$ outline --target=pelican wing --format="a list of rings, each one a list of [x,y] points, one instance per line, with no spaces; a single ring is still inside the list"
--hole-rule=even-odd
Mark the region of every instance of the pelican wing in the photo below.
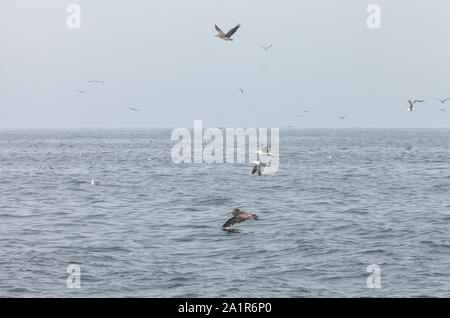
[[[258,169],[258,165],[255,164],[252,171],[252,176]]]
[[[233,225],[236,224],[240,223],[246,220],[246,219],[236,216],[237,217],[233,217],[228,220],[228,221],[223,224],[222,228],[225,228]]]
[[[237,31],[240,26],[240,24],[238,24],[238,25],[231,29],[230,29],[226,35],[226,37],[230,37]]]
[[[226,34],[216,25],[215,24],[215,28],[217,32],[218,32],[220,36],[224,36]]]
[[[253,218],[253,216],[251,213],[247,212],[241,212],[243,211],[236,213],[236,215],[233,213],[234,216],[225,222],[222,227],[225,228],[245,221]]]

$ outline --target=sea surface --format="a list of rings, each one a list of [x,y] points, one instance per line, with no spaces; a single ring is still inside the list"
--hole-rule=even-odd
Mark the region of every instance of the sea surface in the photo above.
[[[280,169],[277,174],[251,175],[251,164],[174,164],[169,153],[176,142],[170,140],[171,129],[152,130],[0,130],[0,297],[409,297],[450,296],[450,130],[330,129],[281,129],[280,134]],[[228,218],[220,215],[236,207],[256,213],[260,220],[241,222],[232,233],[219,228]],[[69,288],[67,268],[71,263],[80,267],[80,288]],[[367,267],[374,264],[380,268],[379,288],[374,288]],[[100,185],[91,185],[91,178],[100,181]]]

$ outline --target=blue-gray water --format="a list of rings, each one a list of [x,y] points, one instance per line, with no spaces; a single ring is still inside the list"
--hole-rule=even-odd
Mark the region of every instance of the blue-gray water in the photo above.
[[[450,130],[288,130],[280,132],[280,171],[274,175],[252,176],[250,164],[172,164],[170,157],[172,143],[169,130],[23,131],[1,131],[0,139],[0,296],[23,297],[110,297],[138,296],[149,297],[325,297],[351,297],[450,296]],[[218,227],[228,219],[219,215],[236,206],[258,214],[260,219],[238,225],[239,233],[228,233]],[[68,289],[66,268],[70,263],[81,266],[81,289]],[[366,267],[377,263],[381,269],[381,289],[368,289]],[[102,182],[97,187],[90,184],[91,177]],[[411,153],[403,152],[408,145],[413,146]],[[45,162],[54,167],[38,169]]]

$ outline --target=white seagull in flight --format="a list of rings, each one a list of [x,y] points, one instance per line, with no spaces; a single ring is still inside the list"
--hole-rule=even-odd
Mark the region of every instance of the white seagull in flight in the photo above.
[[[252,152],[255,154],[264,155],[262,154],[269,156],[275,157],[277,155],[275,155],[271,153],[270,152],[268,146],[264,145],[266,144],[261,144],[260,148],[256,151],[258,152]]]

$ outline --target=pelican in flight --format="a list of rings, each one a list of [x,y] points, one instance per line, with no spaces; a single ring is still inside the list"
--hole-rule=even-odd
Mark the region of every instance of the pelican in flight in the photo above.
[[[127,108],[131,111],[139,111],[139,109],[131,107],[129,107]]]
[[[218,33],[215,37],[218,37],[224,40],[228,41],[232,41],[231,36],[239,29],[240,25],[241,24],[239,24],[234,27],[235,28],[230,29],[227,33],[225,33],[216,25],[215,24],[215,28]]]
[[[266,51],[267,51],[273,46],[271,43],[270,45],[266,47],[264,46],[261,47]]]
[[[242,222],[248,220],[258,220],[258,216],[249,212],[243,211],[237,208],[236,208],[231,211],[221,215],[224,216],[231,214],[234,216],[228,220],[222,226],[223,229]]]
[[[408,100],[408,102],[410,105],[410,107],[406,110],[409,112],[411,112],[415,110],[414,108],[414,104],[417,103],[421,103],[426,101],[422,100],[413,100],[415,101]]]
[[[266,144],[261,144],[260,148],[256,151],[258,152],[252,152],[255,154],[264,155],[262,154],[269,156],[275,157],[277,155],[275,155],[271,153],[270,152],[268,146],[264,145]]]
[[[446,102],[448,100],[450,100],[450,98],[446,98],[441,100],[442,99],[436,98],[435,99],[437,100],[442,104]]]
[[[259,161],[253,161],[255,162],[250,162],[250,164],[254,164],[252,172],[252,175],[257,172],[260,177],[264,171],[264,169],[266,166],[270,166],[270,163],[266,163]]]

